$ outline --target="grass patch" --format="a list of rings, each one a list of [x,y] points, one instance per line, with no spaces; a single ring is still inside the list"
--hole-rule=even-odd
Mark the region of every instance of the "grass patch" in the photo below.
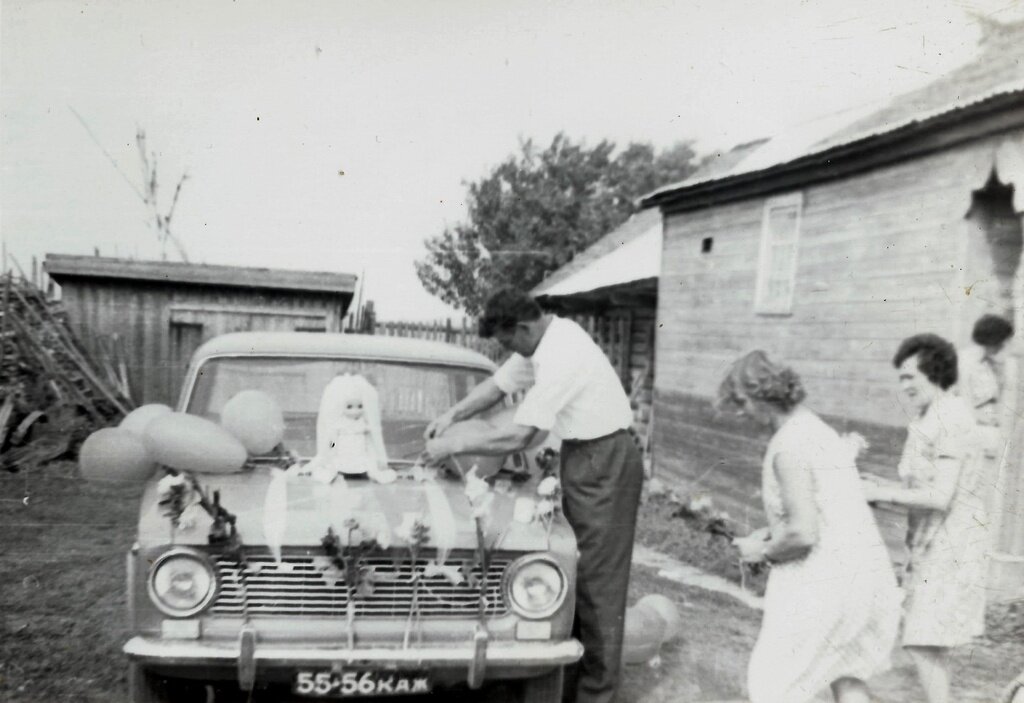
[[[682,496],[667,492],[660,492],[647,496],[640,508],[637,527],[637,541],[645,546],[743,586],[756,595],[763,595],[767,579],[767,569],[761,566],[741,565],[737,549],[731,545],[732,533],[739,533],[728,518],[724,517],[711,506],[703,507]]]

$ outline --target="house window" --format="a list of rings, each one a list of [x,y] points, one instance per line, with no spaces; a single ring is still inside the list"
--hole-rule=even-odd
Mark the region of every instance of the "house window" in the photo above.
[[[701,249],[701,253],[706,254],[711,252],[713,248],[713,237],[707,237],[702,240]]]
[[[755,311],[760,314],[790,314],[792,310],[802,207],[802,194],[797,193],[768,199],[764,208],[755,301]]]

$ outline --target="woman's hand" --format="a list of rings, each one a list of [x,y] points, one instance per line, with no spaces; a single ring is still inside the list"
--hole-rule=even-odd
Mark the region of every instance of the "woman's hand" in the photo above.
[[[887,489],[874,480],[862,476],[861,481],[861,486],[866,502],[871,503],[880,502],[884,502],[888,493]]]
[[[768,543],[769,533],[767,528],[762,528],[745,537],[740,537],[733,540],[732,544],[738,548],[741,560],[746,563],[759,563],[766,560],[766,550]]]

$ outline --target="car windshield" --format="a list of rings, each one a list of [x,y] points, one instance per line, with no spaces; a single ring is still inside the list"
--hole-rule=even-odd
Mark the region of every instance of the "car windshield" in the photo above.
[[[486,370],[432,364],[336,359],[291,359],[267,357],[233,357],[207,360],[200,368],[186,408],[186,412],[219,422],[222,408],[238,392],[253,389],[263,391],[275,399],[282,409],[285,421],[284,447],[307,459],[316,453],[316,421],[322,393],[328,382],[338,375],[349,373],[362,375],[377,389],[380,398],[384,441],[391,461],[412,460],[424,449],[423,434],[428,423],[466,395],[472,388],[489,376]]]

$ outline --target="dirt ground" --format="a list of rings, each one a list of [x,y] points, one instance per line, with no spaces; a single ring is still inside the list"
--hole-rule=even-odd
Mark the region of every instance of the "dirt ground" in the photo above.
[[[0,474],[0,679],[0,700],[11,703],[75,702],[106,703],[124,700],[126,663],[119,649],[127,636],[124,621],[124,556],[133,539],[139,487],[88,483],[74,477],[72,463],[56,463],[30,476]],[[729,597],[670,582],[649,568],[634,568],[630,596],[631,603],[646,593],[662,593],[676,602],[684,618],[684,636],[662,648],[660,668],[637,665],[627,667],[624,703],[741,700],[747,655],[756,636],[761,615]],[[1001,643],[985,642],[957,653],[954,700],[961,702],[995,701],[1000,688],[1024,666],[1024,645],[1015,637]],[[701,552],[691,544],[699,544],[711,560],[721,558],[723,572],[731,568],[702,534],[689,538],[682,523],[668,522],[646,507],[640,528],[640,540],[681,560]],[[908,660],[897,657],[895,669],[872,683],[881,703],[906,703],[921,699]]]

